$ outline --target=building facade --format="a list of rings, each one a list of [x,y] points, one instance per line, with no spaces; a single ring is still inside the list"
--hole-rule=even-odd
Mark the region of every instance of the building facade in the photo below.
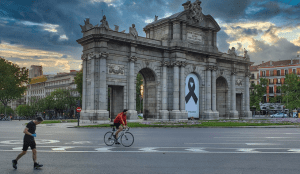
[[[137,119],[135,81],[137,73],[141,73],[144,79],[144,118],[154,120],[187,119],[193,115],[194,118],[207,119],[231,118],[236,119],[243,117],[247,118],[252,117],[249,105],[249,80],[250,72],[249,67],[251,63],[246,50],[243,57],[237,55],[234,47],[226,53],[219,52],[217,46],[217,33],[221,29],[212,16],[203,14],[200,1],[196,0],[193,4],[189,1],[183,4],[184,11],[175,14],[167,18],[156,20],[145,27],[146,38],[138,36],[134,23],[129,29],[129,33],[119,32],[117,26],[114,31],[110,27],[104,15],[100,26],[90,24],[88,18],[81,27],[83,35],[77,42],[83,46],[83,90],[81,118],[81,122],[88,122],[92,120],[108,120],[109,114],[113,117],[124,109],[128,109],[128,119],[133,120]],[[108,88],[113,89],[109,99],[108,97]],[[110,109],[107,108],[110,100]]]
[[[269,103],[270,99],[275,97],[281,95],[281,91],[276,87],[283,85],[285,79],[285,75],[292,73],[296,74],[300,77],[300,58],[298,54],[297,57],[296,57],[292,59],[275,61],[270,61],[264,62],[264,61],[260,64],[255,66],[251,66],[249,70],[257,68],[256,74],[258,72],[259,76],[258,79],[254,79],[259,81],[259,78],[264,78],[268,79],[269,85],[267,86],[267,90],[265,95],[264,96],[264,103]],[[280,100],[276,102],[280,103]]]

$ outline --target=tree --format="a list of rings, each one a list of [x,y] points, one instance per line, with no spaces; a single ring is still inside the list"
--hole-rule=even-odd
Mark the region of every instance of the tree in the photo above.
[[[14,115],[15,112],[14,111],[10,106],[6,106],[8,107],[5,109],[5,108],[4,105],[0,104],[0,114],[1,114],[5,113],[5,110],[7,111],[6,112],[8,115]]]
[[[79,92],[81,97],[82,97],[82,93],[83,79],[83,69],[82,69],[78,72],[77,73],[74,79],[75,79],[75,83],[77,87],[76,88],[78,92]]]
[[[281,91],[282,95],[282,99],[287,109],[292,110],[300,107],[300,79],[296,74],[290,73],[285,76],[284,84],[280,87],[278,87]]]
[[[0,58],[0,100],[3,105],[4,105],[5,111],[5,116],[6,114],[6,110],[7,104],[11,101],[16,99],[21,98],[22,94],[24,94],[27,88],[26,84],[30,83],[30,79],[28,77],[28,71],[25,67],[21,68],[16,64],[14,64],[1,57]]]
[[[141,87],[143,84],[143,78],[141,74],[139,73],[137,74],[136,83],[136,110],[139,111],[143,111],[143,103],[140,98],[141,94]]]
[[[260,111],[260,105],[259,105],[262,101],[263,103],[263,97],[266,93],[266,88],[268,85],[268,80],[265,78],[260,78],[260,84],[256,85],[253,83],[252,82],[251,86],[253,89],[253,90],[250,95],[250,105],[252,108],[255,107],[257,111]]]

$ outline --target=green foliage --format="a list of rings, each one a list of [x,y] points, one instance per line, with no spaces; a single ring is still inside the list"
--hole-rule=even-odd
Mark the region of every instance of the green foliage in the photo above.
[[[25,92],[27,88],[26,84],[30,83],[30,79],[28,77],[28,71],[25,67],[21,68],[17,65],[10,62],[5,59],[0,57],[0,101],[4,106],[6,108],[8,103],[13,100],[21,98],[21,97]]]
[[[282,100],[285,104],[285,107],[290,110],[292,110],[300,107],[300,79],[296,74],[290,73],[285,76],[285,80],[283,85],[280,87],[277,88],[281,89],[282,96]]]
[[[262,101],[263,103],[263,97],[265,93],[266,95],[266,88],[268,85],[268,80],[265,78],[260,78],[260,84],[256,85],[252,83],[251,86],[253,90],[250,94],[250,107],[253,108],[255,107],[257,111],[258,111],[262,110],[260,109],[260,105],[259,105]]]
[[[9,106],[8,106],[5,108],[4,105],[0,105],[0,114],[5,114],[5,110],[6,110],[7,117],[8,116],[16,114],[15,113],[13,109]]]
[[[136,109],[138,112],[142,111],[143,113],[143,100],[140,101],[141,89],[141,85],[143,85],[143,78],[141,74],[139,73],[137,74],[136,83]]]
[[[81,69],[77,74],[75,78],[74,76],[75,82],[75,83],[77,86],[77,90],[80,94],[81,98],[82,97],[82,93],[83,79],[83,70]]]
[[[33,116],[32,113],[31,106],[27,105],[19,105],[16,109],[16,111],[19,117],[20,116],[24,116],[28,118],[32,117]]]

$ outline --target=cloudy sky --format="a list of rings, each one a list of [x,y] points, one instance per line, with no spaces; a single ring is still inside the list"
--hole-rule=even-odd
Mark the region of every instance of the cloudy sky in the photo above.
[[[90,22],[94,25],[99,24],[102,17],[102,10],[106,16],[110,26],[119,25],[120,27],[119,31],[126,30],[127,33],[130,27],[134,22],[138,31],[139,35],[145,37],[143,27],[154,20],[155,15],[159,16],[158,19],[166,17],[183,10],[182,4],[187,0],[0,0],[0,56],[20,65],[28,68],[32,65],[43,65],[44,74],[53,74],[59,72],[67,72],[70,70],[79,70],[81,67],[81,59],[82,47],[75,41],[83,36],[79,24],[84,25],[84,18],[90,18]],[[227,52],[228,48],[234,47],[238,50],[238,54],[242,55],[243,48],[248,49],[251,60],[257,64],[263,61],[285,59],[291,59],[300,53],[300,0],[202,0],[201,8],[205,15],[209,14],[213,16],[219,24],[221,28],[217,38],[219,51]]]

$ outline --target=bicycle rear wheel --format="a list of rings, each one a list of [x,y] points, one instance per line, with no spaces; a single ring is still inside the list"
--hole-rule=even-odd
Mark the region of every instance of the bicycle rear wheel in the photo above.
[[[115,140],[113,136],[113,132],[107,132],[104,136],[104,141],[107,146],[112,146],[115,142]]]
[[[134,136],[129,132],[127,132],[123,134],[121,138],[121,142],[123,146],[128,147],[132,145],[134,141]]]

